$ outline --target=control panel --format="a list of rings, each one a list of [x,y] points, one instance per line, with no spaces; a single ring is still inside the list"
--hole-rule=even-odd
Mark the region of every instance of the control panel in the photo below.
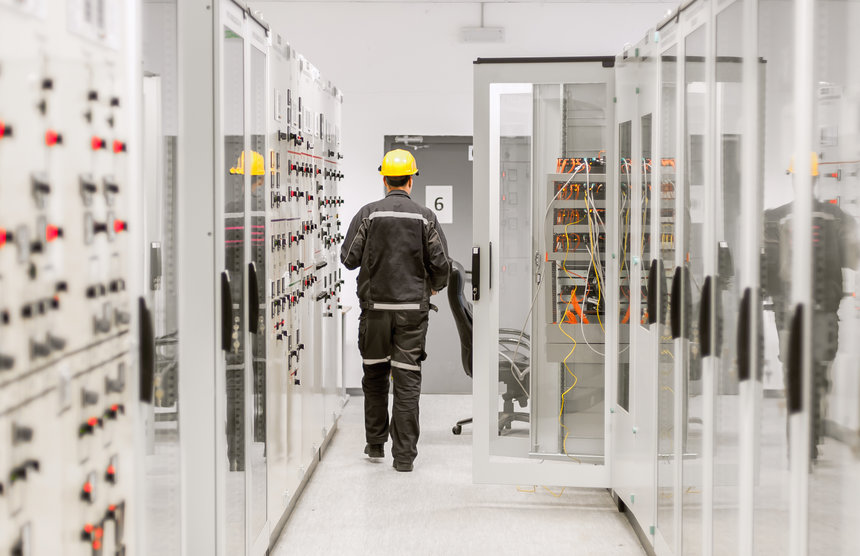
[[[339,249],[345,233],[340,217],[343,201],[338,189],[345,176],[342,170],[341,111],[343,96],[308,60],[293,50],[278,33],[273,33],[270,39],[269,68],[272,95],[266,159],[269,187],[266,215],[267,258],[265,266],[266,375],[270,385],[269,392],[278,392],[267,400],[270,484],[278,484],[277,492],[288,494],[269,499],[269,510],[272,515],[283,510],[298,490],[307,469],[333,426],[343,404],[337,389],[342,367],[341,348],[342,323],[340,297],[343,281],[339,261]]]
[[[129,77],[131,39],[122,25],[130,15],[126,3],[2,1],[0,7],[4,30],[0,37],[0,555],[70,555],[133,554],[134,448],[137,391],[136,314],[130,270],[137,252],[128,232],[133,225],[130,198],[137,183],[132,178],[135,122],[131,119],[134,102]]]

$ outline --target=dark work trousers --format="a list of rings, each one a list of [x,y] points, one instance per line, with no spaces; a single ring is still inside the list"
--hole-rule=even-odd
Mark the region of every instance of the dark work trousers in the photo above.
[[[419,399],[421,387],[421,362],[427,357],[424,351],[429,312],[418,310],[389,311],[364,309],[360,315],[359,332],[359,347],[363,361],[364,374],[362,384],[365,400],[365,418],[366,440],[368,444],[384,444],[390,434],[392,441],[392,456],[396,462],[411,463],[417,455],[417,443],[420,431],[419,420]],[[394,379],[394,404],[389,427],[388,398],[390,376]]]

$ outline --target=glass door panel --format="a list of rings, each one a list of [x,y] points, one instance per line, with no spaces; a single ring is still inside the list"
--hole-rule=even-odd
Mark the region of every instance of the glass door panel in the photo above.
[[[250,47],[250,154],[253,159],[250,174],[250,202],[246,220],[250,224],[249,261],[249,304],[257,304],[257,322],[249,322],[251,357],[251,434],[247,449],[249,457],[251,514],[250,519],[252,539],[256,538],[266,523],[266,447],[266,324],[266,237],[266,180],[273,165],[266,146],[266,121],[267,65],[266,54],[255,47]],[[257,284],[250,284],[251,279]]]
[[[860,309],[858,260],[860,256],[860,121],[858,117],[858,93],[860,89],[860,70],[853,55],[860,46],[856,31],[860,23],[860,0],[835,1],[816,2],[814,66],[815,99],[813,148],[819,157],[817,176],[813,169],[812,258],[812,327],[811,456],[809,487],[809,555],[839,555],[860,554],[860,406]]]
[[[702,456],[704,431],[703,414],[704,407],[699,317],[704,270],[706,212],[705,205],[705,137],[707,121],[707,82],[705,68],[707,29],[702,25],[685,37],[685,75],[683,215],[683,255],[681,269],[681,333],[685,373],[683,403],[683,451],[682,554],[700,554],[702,542],[703,467],[706,463]]]
[[[640,139],[641,157],[639,161],[639,167],[641,174],[641,192],[639,200],[640,222],[641,227],[640,234],[639,256],[641,260],[642,270],[639,288],[640,292],[640,305],[638,317],[638,324],[646,330],[650,328],[649,321],[649,297],[658,293],[649,291],[648,286],[652,260],[652,239],[651,235],[652,217],[652,184],[653,168],[652,151],[653,115],[650,113],[640,116]],[[650,73],[655,70],[655,65],[643,61],[644,70]]]
[[[520,454],[527,452],[528,424],[530,380],[529,349],[531,345],[531,316],[534,305],[530,294],[532,287],[532,257],[530,241],[533,93],[531,85],[512,85],[499,94],[499,133],[498,137],[499,161],[499,239],[498,252],[500,271],[498,286],[506,302],[499,307],[499,349],[505,353],[504,366],[499,369],[499,382],[503,384],[505,392],[495,402],[500,413],[497,421],[490,423],[493,453],[505,454],[502,437],[510,439],[519,438]]]
[[[759,250],[762,254],[761,283],[763,306],[762,326],[763,344],[761,386],[754,499],[754,547],[756,554],[789,554],[789,500],[790,486],[788,441],[788,418],[784,367],[787,361],[787,345],[790,326],[791,292],[790,276],[782,270],[782,253],[790,249],[791,223],[794,189],[786,172],[793,150],[794,97],[793,92],[793,56],[791,39],[775,29],[793,27],[793,13],[781,0],[762,0],[759,5],[759,56],[764,62],[764,75],[759,84],[764,89],[761,140],[764,156],[760,166],[762,175],[761,204],[763,211]]]
[[[475,201],[491,205],[486,216],[476,216],[473,233],[482,267],[473,268],[478,299],[474,302],[475,474],[476,481],[569,486],[609,486],[609,470],[605,463],[608,440],[605,358],[605,330],[617,325],[617,272],[608,270],[609,254],[618,206],[614,191],[614,167],[607,167],[615,149],[611,92],[613,72],[606,62],[476,64]],[[578,82],[568,84],[557,79],[577,75]]]
[[[155,337],[155,376],[153,382],[153,404],[149,406],[146,424],[146,477],[143,489],[150,503],[146,506],[144,519],[146,530],[159,531],[159,535],[145,535],[141,544],[144,554],[180,555],[182,537],[179,414],[179,340],[178,336],[177,231],[177,112],[169,108],[177,105],[176,72],[177,7],[175,2],[143,4],[143,29],[146,36],[166,37],[163,43],[144,42],[142,61],[146,75],[143,79],[143,178],[145,223],[143,259],[147,305],[152,308]]]
[[[740,252],[741,210],[741,166],[745,143],[742,137],[744,125],[742,100],[743,38],[739,39],[736,31],[742,28],[743,5],[738,0],[716,15],[715,105],[716,109],[715,149],[716,166],[715,238],[717,242],[717,272],[714,282],[717,332],[714,353],[718,358],[716,365],[714,441],[714,499],[713,522],[714,554],[733,555],[738,551],[740,448],[739,440],[741,411],[737,359],[737,316],[741,293],[734,261]]]
[[[532,454],[580,463],[603,464],[605,452],[605,331],[609,324],[607,308],[611,295],[606,272],[608,241],[607,209],[611,201],[607,148],[608,123],[611,119],[607,106],[607,88],[605,83],[537,84],[534,94],[535,113],[534,130],[535,141],[533,214],[535,219],[545,219],[544,234],[536,235],[534,249],[537,257],[544,256],[544,282],[538,320],[532,324],[539,342],[546,342],[546,351],[534,353],[533,379],[538,387],[533,396],[538,418],[532,422]]]
[[[241,33],[228,26],[222,28],[222,119],[224,163],[222,170],[224,177],[223,213],[224,217],[224,262],[229,281],[229,288],[232,301],[232,334],[225,357],[227,470],[225,474],[225,513],[224,517],[226,553],[240,555],[245,553],[245,498],[246,494],[245,477],[245,428],[246,312],[244,300],[245,258],[245,190],[246,170],[252,167],[251,155],[244,150],[245,121],[244,64],[245,43]]]
[[[671,46],[662,53],[660,67],[660,99],[659,144],[660,206],[659,229],[660,235],[659,248],[661,301],[662,311],[659,323],[658,392],[658,420],[657,511],[657,528],[666,544],[675,552],[675,483],[679,472],[675,448],[675,404],[676,396],[675,349],[670,320],[670,286],[675,266],[676,208],[677,112],[678,93],[677,80],[677,46]]]
[[[631,224],[633,176],[632,143],[632,121],[621,122],[618,131],[619,165],[619,227],[620,256],[618,309],[619,315],[619,329],[628,339],[632,296],[630,289],[632,270]],[[630,388],[631,382],[629,342],[618,341],[618,357],[617,404],[625,411],[630,412]]]

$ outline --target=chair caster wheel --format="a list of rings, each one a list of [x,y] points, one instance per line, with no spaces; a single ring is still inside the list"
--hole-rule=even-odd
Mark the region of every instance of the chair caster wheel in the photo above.
[[[461,425],[455,425],[452,429],[452,433],[455,435],[460,435],[462,431],[462,429]]]

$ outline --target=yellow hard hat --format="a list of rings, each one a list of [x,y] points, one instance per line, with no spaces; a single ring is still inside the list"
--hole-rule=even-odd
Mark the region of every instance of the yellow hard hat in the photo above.
[[[379,171],[381,175],[390,177],[418,175],[418,168],[414,156],[408,151],[401,149],[396,149],[386,153],[380,166]]]
[[[819,164],[818,155],[816,152],[811,152],[811,163],[810,161],[811,174],[813,176],[819,176],[819,172],[818,168]],[[787,173],[792,174],[794,173],[794,157],[792,157]]]
[[[260,176],[265,175],[265,158],[260,154],[254,151],[251,151],[252,155],[252,160],[251,175],[256,176]],[[230,174],[245,174],[244,161],[244,156],[245,152],[243,151],[238,159],[236,167],[230,169]]]

